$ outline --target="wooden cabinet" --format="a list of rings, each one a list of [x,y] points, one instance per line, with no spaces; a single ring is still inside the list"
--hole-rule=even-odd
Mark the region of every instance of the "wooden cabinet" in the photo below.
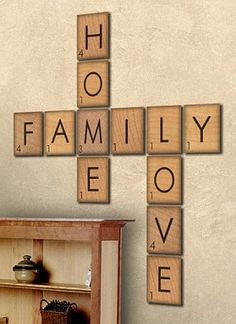
[[[80,219],[0,219],[0,317],[7,317],[9,324],[41,324],[40,305],[40,300],[44,298],[48,300],[56,299],[76,302],[84,319],[84,323],[97,324],[120,324],[121,272],[121,253],[122,229],[128,220]],[[31,255],[34,261],[42,264],[48,275],[47,283],[24,284],[16,282],[14,277],[13,266],[20,261],[25,254]],[[92,269],[92,280],[91,289],[84,284],[90,264]]]

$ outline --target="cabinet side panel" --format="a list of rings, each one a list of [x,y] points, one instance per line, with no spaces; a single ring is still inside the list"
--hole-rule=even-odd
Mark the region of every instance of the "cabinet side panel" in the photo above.
[[[118,314],[118,278],[119,274],[118,270],[119,264],[119,246],[118,241],[103,241],[102,246],[101,277],[101,324],[117,324]]]

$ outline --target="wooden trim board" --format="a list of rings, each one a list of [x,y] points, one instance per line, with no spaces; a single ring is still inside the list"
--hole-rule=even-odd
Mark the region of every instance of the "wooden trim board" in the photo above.
[[[118,269],[119,245],[118,241],[102,241],[102,251],[101,255],[102,259],[101,270],[101,318],[100,323],[105,324],[117,324],[118,310],[117,311],[118,297],[118,285],[119,277]]]

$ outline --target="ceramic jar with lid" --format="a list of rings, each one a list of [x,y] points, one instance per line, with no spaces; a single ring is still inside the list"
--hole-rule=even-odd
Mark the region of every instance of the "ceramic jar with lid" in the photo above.
[[[23,283],[31,283],[37,280],[38,279],[39,271],[40,270],[37,264],[31,260],[31,256],[27,255],[23,255],[23,260],[13,267],[13,271],[15,272],[15,277],[18,282]]]

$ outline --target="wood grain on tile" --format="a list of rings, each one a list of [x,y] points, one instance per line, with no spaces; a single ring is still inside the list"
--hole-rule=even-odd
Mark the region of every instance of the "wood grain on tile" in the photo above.
[[[48,156],[57,155],[75,155],[75,111],[49,111],[45,113],[45,151]]]
[[[109,193],[110,189],[109,178],[109,159],[101,157],[91,158],[79,157],[77,163],[77,196],[79,202],[102,203],[109,203]]]
[[[154,107],[147,107],[147,150],[149,154],[162,154],[177,153],[181,153],[182,149],[182,141],[181,120],[182,110],[181,106],[158,106]]]
[[[156,207],[147,206],[147,253],[167,254],[181,254],[182,250],[182,226],[181,207]]]
[[[169,204],[181,204],[182,200],[182,161],[181,157],[177,156],[148,156],[147,159],[147,199],[148,203]]]
[[[164,304],[177,305],[182,305],[182,262],[181,258],[177,257],[169,257],[151,256],[147,256],[147,301],[150,303]]]
[[[111,110],[112,114],[111,121],[111,125],[112,139],[111,137],[112,153],[115,154],[143,154],[145,150],[144,139],[145,134],[144,119],[145,121],[144,108],[116,108]]]
[[[78,110],[77,115],[77,131],[78,139],[77,150],[79,155],[101,155],[101,154],[105,155],[109,154],[109,111],[106,109],[98,109],[94,110],[90,109],[88,110]]]
[[[97,62],[86,62],[78,63],[77,68],[78,66],[77,73],[77,103],[78,107],[101,107],[101,106],[105,107],[109,106],[110,91],[109,74],[109,62],[105,61]]]
[[[218,104],[206,104],[204,105],[186,105],[184,108],[184,145],[185,153],[221,153],[221,106]]]
[[[77,54],[78,60],[85,60],[94,59],[109,58],[109,13],[103,12],[104,13],[99,13],[80,15],[77,16]]]
[[[15,156],[41,156],[43,153],[43,116],[42,112],[26,112],[22,113],[14,113],[14,152]]]

